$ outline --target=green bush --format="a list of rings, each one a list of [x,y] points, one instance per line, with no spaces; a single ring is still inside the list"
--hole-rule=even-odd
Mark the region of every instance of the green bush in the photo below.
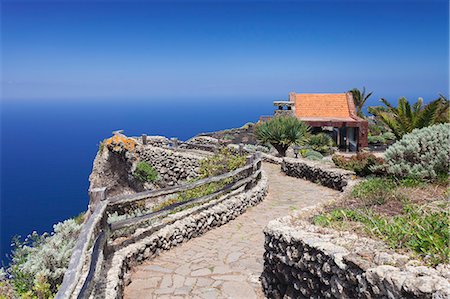
[[[15,237],[12,242],[13,246],[11,262],[7,270],[9,282],[12,286],[17,297],[26,298],[52,298],[62,281],[65,272],[68,266],[75,243],[82,225],[72,218],[63,222],[54,225],[54,233],[50,235],[46,233],[40,235],[34,232],[25,239],[25,241],[21,241],[19,237]]]
[[[394,133],[390,132],[386,132],[382,134],[383,139],[384,137],[385,142],[390,141],[395,141],[396,139],[396,137]]]
[[[133,176],[138,180],[142,182],[153,182],[157,180],[158,178],[158,174],[157,172],[151,165],[144,161],[138,163],[136,168],[134,172],[133,171]]]
[[[376,135],[374,136],[368,136],[368,143],[371,144],[384,144],[386,141],[384,137],[382,136],[384,135]]]
[[[244,150],[248,152],[254,152],[258,151],[266,153],[268,153],[270,152],[270,148],[266,146],[262,145],[245,144],[244,146]]]
[[[328,135],[324,133],[321,133],[310,136],[308,143],[308,146],[315,151],[319,152],[324,155],[331,154],[333,149],[334,143],[333,139]]]
[[[246,162],[246,155],[238,155],[234,153],[228,148],[222,148],[220,151],[212,156],[200,161],[199,174],[200,178],[204,178],[213,176],[217,176],[234,170],[244,166]]]
[[[291,144],[303,145],[308,140],[310,128],[308,125],[294,117],[277,116],[269,120],[256,125],[254,133],[257,140],[263,144],[270,143],[278,152],[280,156],[286,156],[286,152]]]
[[[385,168],[388,174],[398,177],[413,177],[423,179],[429,179],[434,180],[440,175],[448,173],[450,165],[450,124],[441,124],[421,129],[417,129],[409,134],[404,135],[402,139],[388,148],[385,154]]]
[[[319,152],[314,150],[308,149],[302,149],[300,152],[302,156],[303,157],[310,160],[321,160],[323,159],[323,155]]]
[[[379,158],[372,154],[368,153],[356,153],[358,154],[350,157],[345,157],[341,155],[333,155],[332,159],[334,163],[337,167],[345,169],[354,171],[357,175],[361,176],[365,176],[376,173],[381,173],[382,169],[375,168],[378,166],[382,165],[384,162],[382,158]]]
[[[406,248],[413,251],[432,265],[450,262],[450,248],[448,245],[450,241],[450,216],[448,203],[443,203],[447,206],[438,209],[434,209],[412,205],[405,206],[403,214],[392,217],[379,215],[369,210],[361,210],[337,209],[325,214],[314,217],[313,221],[316,225],[338,227],[347,221],[361,223],[365,233],[376,236],[383,240],[392,248]]]

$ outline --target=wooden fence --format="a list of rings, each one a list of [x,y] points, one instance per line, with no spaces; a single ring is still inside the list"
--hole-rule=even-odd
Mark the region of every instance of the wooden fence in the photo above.
[[[249,188],[261,178],[261,157],[258,152],[247,157],[246,165],[238,169],[218,176],[206,178],[190,183],[163,189],[142,192],[131,195],[115,196],[108,199],[105,195],[105,188],[91,190],[91,204],[85,222],[82,227],[61,286],[56,296],[57,299],[68,298],[87,298],[93,289],[95,272],[101,269],[102,261],[106,260],[111,253],[118,249],[128,245],[146,236],[138,236],[121,243],[112,245],[109,241],[113,241],[113,233],[119,229],[141,227],[153,219],[159,219],[181,209],[203,204],[242,187]],[[113,223],[108,223],[108,214],[115,211],[119,207],[136,205],[137,203],[159,198],[166,196],[179,194],[202,186],[226,181],[222,187],[211,194],[196,198],[191,198],[170,204],[158,210],[141,215],[117,221]],[[149,234],[156,232],[152,229]]]

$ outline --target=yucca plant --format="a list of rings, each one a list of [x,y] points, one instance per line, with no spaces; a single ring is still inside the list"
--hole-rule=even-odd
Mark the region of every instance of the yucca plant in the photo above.
[[[364,114],[362,110],[365,103],[372,94],[374,92],[368,92],[370,93],[366,94],[366,90],[364,86],[362,91],[356,88],[354,88],[351,90],[349,91],[352,93],[353,99],[357,113],[358,116],[363,117],[364,117]]]
[[[398,106],[396,108],[383,98],[379,100],[386,106],[369,107],[369,112],[374,115],[390,129],[397,139],[401,139],[403,135],[412,132],[414,129],[427,127],[437,123],[448,122],[448,115],[446,121],[444,117],[446,104],[448,107],[448,101],[444,98],[440,98],[425,105],[423,105],[423,99],[419,98],[417,102],[411,105],[406,98],[403,97],[398,100]]]
[[[264,144],[270,143],[278,152],[280,156],[286,156],[286,152],[291,144],[303,145],[308,140],[310,129],[308,125],[294,117],[278,116],[257,125],[256,125],[254,134],[259,141]]]

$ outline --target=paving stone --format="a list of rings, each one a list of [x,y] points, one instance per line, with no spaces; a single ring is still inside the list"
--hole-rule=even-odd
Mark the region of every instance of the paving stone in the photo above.
[[[198,279],[194,278],[189,277],[187,278],[186,279],[184,283],[185,286],[191,286],[195,285],[195,284],[197,280]]]
[[[228,282],[224,282],[221,288],[224,295],[230,298],[237,299],[248,299],[257,298],[257,296],[252,286],[248,284],[243,282],[231,281],[226,281]]]
[[[196,284],[197,287],[203,287],[212,286],[212,285],[214,282],[215,281],[209,278],[198,278]]]
[[[240,252],[233,252],[229,254],[226,260],[226,263],[229,264],[237,261],[237,260],[244,254]]]
[[[206,268],[201,268],[203,269],[196,270],[191,273],[191,276],[204,276],[209,275],[213,272],[210,269]]]
[[[166,288],[172,286],[172,276],[170,275],[164,275],[160,285],[160,288]]]
[[[139,268],[145,271],[157,272],[166,273],[172,273],[172,270],[162,267],[158,265],[146,265]]]

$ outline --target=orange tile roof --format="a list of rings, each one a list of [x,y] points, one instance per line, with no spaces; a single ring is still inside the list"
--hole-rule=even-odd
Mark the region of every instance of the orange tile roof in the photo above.
[[[301,119],[322,118],[345,119],[352,119],[352,113],[350,110],[349,104],[345,93],[338,94],[295,94],[295,113],[297,117]]]

